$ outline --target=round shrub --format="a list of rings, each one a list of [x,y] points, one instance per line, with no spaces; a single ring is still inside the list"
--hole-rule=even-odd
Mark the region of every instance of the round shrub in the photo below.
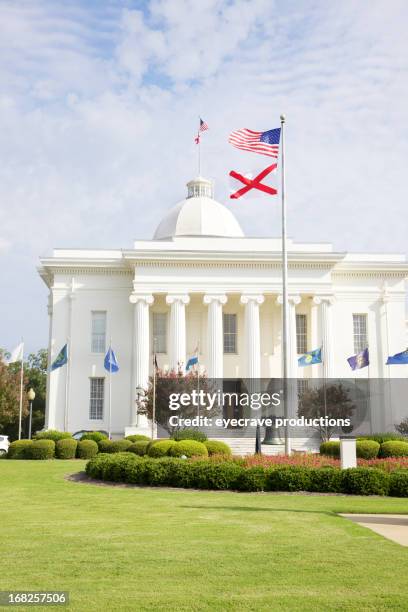
[[[225,443],[221,441],[213,440],[208,440],[204,442],[207,449],[209,456],[218,455],[231,456],[232,454],[231,448]]]
[[[338,493],[342,492],[342,471],[333,467],[322,467],[320,468],[311,468],[309,471],[310,485],[308,490],[313,492],[330,493]]]
[[[357,440],[373,440],[381,444],[385,442],[397,440],[398,441],[406,441],[406,439],[403,435],[395,433],[389,432],[387,433],[377,433],[369,435],[363,436],[359,436]]]
[[[169,449],[167,453],[171,456],[176,457],[182,457],[183,455],[187,457],[200,456],[204,457],[208,456],[208,452],[206,446],[201,442],[190,440],[183,440],[175,442]]]
[[[149,441],[152,439],[147,436],[139,434],[131,434],[133,435],[126,436],[125,439],[128,440],[129,440],[134,443],[140,441]]]
[[[191,428],[184,428],[186,429],[179,430],[172,435],[172,439],[177,441],[186,440],[194,440],[200,442],[205,442],[207,439],[207,435],[197,429]]]
[[[129,440],[123,439],[118,439],[120,440],[116,440],[112,441],[110,446],[108,452],[112,453],[125,452],[132,444],[133,443]]]
[[[46,439],[41,439],[39,440],[34,440],[31,445],[27,446],[24,453],[25,458],[35,460],[45,460],[54,458],[55,452],[55,444],[54,440]]]
[[[77,444],[79,443],[74,439],[70,439],[62,439],[57,441],[55,445],[55,451],[57,459],[74,459],[76,456]]]
[[[356,453],[358,458],[369,459],[373,459],[377,457],[380,449],[380,444],[373,440],[356,440]]]
[[[103,440],[107,440],[108,438],[106,435],[98,431],[92,431],[94,432],[89,432],[82,435],[80,439],[81,441],[86,440],[92,440],[98,443],[99,441]]]
[[[130,445],[126,450],[129,452],[133,453],[140,456],[145,456],[147,453],[147,448],[149,444],[149,440],[138,440]]]
[[[389,491],[389,474],[381,470],[373,468],[357,468],[359,467],[342,470],[342,488],[344,493],[359,495],[387,495]]]
[[[93,440],[82,440],[78,442],[77,449],[77,457],[81,459],[89,459],[97,455],[98,451],[98,444]]]
[[[34,437],[35,440],[40,440],[44,439],[48,440],[52,440],[55,442],[62,439],[72,438],[72,434],[68,432],[64,432],[50,429],[51,430],[40,431],[35,434]]]
[[[408,497],[408,470],[397,471],[390,473],[390,484],[389,495],[397,497]]]
[[[99,452],[103,453],[107,453],[111,452],[110,450],[112,443],[112,441],[108,439],[101,440],[97,443],[99,451]]]
[[[25,451],[28,447],[32,445],[33,441],[26,439],[18,440],[12,442],[9,446],[7,457],[10,459],[25,459]]]
[[[340,458],[340,442],[338,441],[329,441],[327,442],[323,442],[320,446],[320,454],[336,458]]]
[[[159,440],[153,445],[151,445],[147,453],[149,457],[154,457],[156,458],[165,456],[169,454],[169,450],[175,445],[178,444],[173,440]]]
[[[380,457],[403,457],[408,456],[408,442],[400,441],[388,441],[381,444],[380,449]]]

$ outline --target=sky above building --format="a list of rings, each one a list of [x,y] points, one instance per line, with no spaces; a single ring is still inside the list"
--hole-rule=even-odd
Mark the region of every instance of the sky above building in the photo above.
[[[406,170],[408,155],[408,40],[406,36],[408,5],[405,0],[354,2],[247,0],[95,1],[0,0],[0,346],[12,348],[23,335],[30,351],[47,345],[47,290],[35,271],[39,256],[50,255],[53,247],[130,248],[135,238],[150,238],[167,209],[186,195],[185,183],[197,174],[197,147],[194,142],[200,114],[211,128],[202,135],[202,174],[215,180],[215,197],[235,212],[247,236],[279,235],[279,198],[267,197],[228,203],[228,171],[242,171],[269,164],[269,158],[233,149],[227,141],[230,130],[241,127],[262,130],[278,127],[280,112],[287,114],[286,151],[288,205],[288,233],[295,241],[330,241],[338,251],[408,252]]]

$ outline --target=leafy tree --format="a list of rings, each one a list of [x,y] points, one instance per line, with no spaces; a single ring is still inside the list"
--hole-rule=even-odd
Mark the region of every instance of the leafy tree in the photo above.
[[[351,418],[356,407],[350,397],[347,390],[340,382],[339,384],[323,385],[316,387],[308,388],[301,393],[299,397],[298,416],[302,416],[306,419],[318,418],[326,416],[331,419],[342,419]],[[318,431],[322,441],[328,441],[338,428],[335,426],[319,426],[313,428]]]
[[[28,357],[25,366],[27,380],[26,389],[33,388],[36,395],[33,404],[32,427],[32,433],[43,428],[45,419],[46,392],[47,384],[47,373],[48,351],[45,349],[41,349],[36,353],[31,353]],[[28,419],[27,417],[24,426],[28,434]]]
[[[0,433],[16,438],[18,434],[18,428],[20,404],[20,378],[21,374],[20,363],[7,365],[4,360],[7,354],[4,350],[0,349]],[[23,392],[23,407],[22,414],[24,418],[28,413],[28,403],[26,393]],[[24,375],[23,387],[24,389],[28,380]]]
[[[395,429],[401,434],[405,436],[408,436],[408,417],[404,419],[397,425],[395,425]]]

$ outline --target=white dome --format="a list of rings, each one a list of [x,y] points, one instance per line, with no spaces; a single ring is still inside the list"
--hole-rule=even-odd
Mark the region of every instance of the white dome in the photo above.
[[[214,200],[212,196],[212,183],[207,180],[199,177],[188,183],[188,197],[174,206],[160,222],[154,234],[154,239],[159,240],[179,236],[203,236],[226,237],[244,237],[243,232],[238,222],[232,213],[223,205]]]

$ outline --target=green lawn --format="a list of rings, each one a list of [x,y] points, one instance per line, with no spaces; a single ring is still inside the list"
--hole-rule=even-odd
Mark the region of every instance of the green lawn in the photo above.
[[[66,481],[63,475],[83,469],[85,462],[54,461],[38,462],[1,460],[0,465],[1,506],[0,590],[69,590],[72,610],[278,610],[321,611],[338,610],[408,610],[408,550],[338,516],[337,512],[375,512],[408,513],[407,499],[275,494],[258,494],[105,487]]]

